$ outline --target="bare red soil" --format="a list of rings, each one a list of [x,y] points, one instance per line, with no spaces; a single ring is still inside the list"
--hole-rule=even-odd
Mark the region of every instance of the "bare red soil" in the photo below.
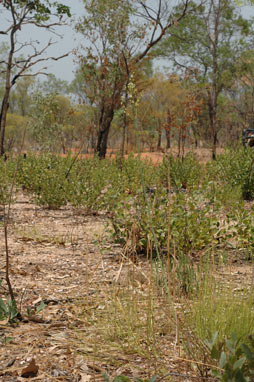
[[[151,160],[152,164],[157,164],[162,162],[164,157],[170,153],[171,153],[175,156],[177,156],[178,150],[177,152],[177,148],[173,148],[166,152],[159,151],[151,152],[142,152],[141,155],[141,159],[147,160]],[[210,160],[212,155],[210,149],[206,148],[199,148],[195,149],[191,148],[186,148],[185,153],[191,152],[195,154],[196,155],[198,160],[204,163]],[[116,157],[116,150],[108,149],[107,156],[105,157],[109,158],[113,158],[112,159]],[[89,154],[79,154],[78,157],[83,159],[84,158],[92,158],[93,154],[91,153],[87,153]],[[138,158],[139,153],[130,153],[125,155],[125,158],[128,158],[129,155],[133,155]],[[216,153],[220,154],[224,152],[224,148],[218,148]],[[60,154],[60,156],[65,157],[66,155],[64,154]],[[76,153],[72,155],[77,155],[77,153]]]

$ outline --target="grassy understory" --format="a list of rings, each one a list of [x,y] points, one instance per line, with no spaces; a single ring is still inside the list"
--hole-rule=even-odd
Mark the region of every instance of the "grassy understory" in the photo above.
[[[110,242],[121,244],[122,256],[117,278],[95,290],[88,280],[85,288],[93,290],[92,297],[87,298],[78,306],[79,318],[83,323],[80,329],[73,329],[74,339],[80,351],[93,361],[104,362],[116,368],[126,363],[141,369],[149,366],[152,374],[165,373],[173,359],[177,362],[184,359],[186,370],[205,375],[218,361],[205,341],[216,333],[216,341],[221,344],[234,333],[238,343],[249,344],[249,336],[254,331],[253,286],[251,272],[254,242],[254,214],[252,200],[254,196],[254,150],[240,150],[225,153],[206,165],[201,165],[191,153],[183,160],[168,155],[158,167],[133,157],[124,161],[120,169],[118,160],[101,161],[97,159],[74,160],[70,157],[62,158],[50,155],[36,156],[30,155],[25,158],[1,162],[1,203],[7,203],[9,186],[18,160],[18,171],[15,181],[16,191],[26,192],[32,200],[45,208],[56,209],[66,205],[81,208],[88,214],[94,213],[108,217],[107,237]],[[37,229],[27,232],[19,232],[21,239],[64,243],[68,238],[44,237]],[[223,277],[234,261],[248,267],[250,276],[239,283],[233,274]]]

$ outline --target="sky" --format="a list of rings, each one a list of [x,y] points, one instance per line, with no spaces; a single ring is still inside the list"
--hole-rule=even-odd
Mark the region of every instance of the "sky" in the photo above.
[[[46,45],[49,39],[52,38],[57,43],[47,50],[47,55],[54,56],[60,56],[71,51],[78,46],[81,40],[81,36],[74,32],[73,28],[74,20],[76,19],[84,13],[84,8],[81,0],[60,0],[58,1],[71,7],[72,19],[67,21],[73,25],[71,26],[63,26],[55,29],[57,32],[62,35],[62,38],[48,32],[43,29],[29,26],[23,27],[19,34],[18,40],[21,42],[29,41],[30,39],[41,41],[41,47]],[[55,74],[58,78],[69,81],[72,81],[74,77],[75,67],[73,53],[68,56],[58,61],[49,61],[46,63],[47,67],[47,72]],[[10,19],[9,13],[0,13],[1,26],[0,27],[1,30],[8,25],[8,19]],[[0,34],[0,43],[9,39]],[[40,66],[34,66],[33,71],[40,69]],[[44,62],[43,66],[45,66]]]
[[[59,56],[71,51],[75,48],[78,47],[81,41],[85,45],[85,40],[82,40],[82,36],[78,34],[73,30],[74,22],[76,20],[84,13],[84,8],[82,0],[57,0],[60,2],[71,7],[72,19],[67,21],[73,26],[64,26],[56,29],[62,36],[62,38],[54,35],[53,36],[53,40],[57,42],[54,46],[47,50],[48,55],[53,56]],[[47,62],[47,73],[53,73],[58,78],[69,81],[69,82],[73,80],[75,70],[74,55],[70,54],[69,56],[57,61],[53,61]],[[29,26],[22,28],[19,37],[20,42],[28,41],[31,39],[40,41],[42,46],[44,46],[52,36],[52,34],[50,34],[43,29]],[[10,16],[0,12],[1,25],[0,29],[4,29],[5,26],[8,25],[8,17]],[[248,13],[253,13],[253,8],[247,7],[247,9],[243,9],[242,11],[245,17],[249,15]],[[0,34],[0,43],[6,40],[5,36]],[[160,64],[164,67],[164,62]],[[36,69],[40,69],[40,67],[36,67]]]
[[[78,47],[82,37],[77,34],[73,29],[74,20],[76,19],[84,13],[84,7],[81,0],[61,0],[60,2],[66,5],[70,5],[72,17],[71,22],[72,26],[66,26],[61,28],[62,30],[63,38],[59,40],[57,44],[53,47],[54,54],[61,55],[68,51],[72,51],[74,47]],[[57,62],[52,62],[49,66],[49,71],[54,74],[58,77],[64,80],[72,81],[74,77],[75,68],[74,57],[72,53],[69,56]]]

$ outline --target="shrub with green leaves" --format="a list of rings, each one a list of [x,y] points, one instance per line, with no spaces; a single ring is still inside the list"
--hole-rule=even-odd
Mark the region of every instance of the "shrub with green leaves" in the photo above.
[[[254,199],[254,152],[253,148],[242,148],[242,147],[235,150],[230,150],[222,154],[217,156],[217,160],[207,164],[207,170],[208,176],[211,180],[215,180],[222,185],[220,187],[240,187],[242,194],[243,199],[248,200]]]
[[[193,153],[189,153],[183,158],[175,158],[171,155],[168,157],[164,157],[162,164],[159,167],[160,181],[164,184],[166,188],[169,188],[169,178],[170,180],[170,187],[175,190],[186,189],[191,189],[194,187],[198,186],[201,180],[202,171],[202,167],[196,158]]]
[[[10,299],[7,299],[6,302],[1,298],[0,299],[0,321],[7,319],[10,321],[12,321],[17,317],[19,313],[16,304],[16,302]]]
[[[141,187],[140,180],[140,173],[139,160],[133,157],[131,157],[123,161],[121,170],[117,160],[99,160],[98,158],[86,159],[78,161],[72,174],[75,178],[72,180],[75,184],[69,197],[68,201],[75,206],[82,206],[89,211],[105,211],[110,212],[114,211],[118,204],[128,193],[134,195],[139,192]],[[147,187],[154,185],[155,177],[155,171],[152,165],[148,163],[142,163],[142,173],[145,179],[145,183]]]
[[[67,176],[69,167],[71,166],[71,158],[61,158],[50,154],[40,155],[41,156],[32,155],[28,155],[26,159],[22,159],[18,169],[17,178],[17,183],[26,191],[32,193],[34,200],[39,204],[45,207],[55,209],[53,208],[58,208],[66,204],[68,199],[68,193],[70,192],[71,184]]]
[[[82,206],[89,211],[98,211],[107,209],[110,202],[110,196],[117,195],[117,178],[118,176],[116,166],[108,160],[102,161],[97,158],[87,159],[76,162],[75,170],[72,173],[70,178],[73,183],[72,191],[69,195],[68,200],[73,206]]]
[[[248,336],[248,338],[244,342],[240,339],[233,333],[230,339],[225,339],[222,341],[218,341],[218,334],[216,331],[211,340],[207,340],[206,343],[211,353],[211,357],[217,361],[218,368],[213,368],[213,374],[219,381],[228,382],[230,381],[235,382],[248,382],[253,380],[254,374],[254,339],[252,335]]]
[[[6,162],[5,163],[4,158],[0,158],[0,205],[7,204],[9,203],[10,195],[10,190],[13,179],[13,175],[15,171],[15,162],[11,160]]]
[[[140,193],[135,195],[128,195],[118,203],[117,207],[113,212],[111,218],[113,230],[112,231],[114,239],[119,242],[128,246],[133,251],[137,253],[145,253],[147,249],[148,245],[162,253],[169,249],[178,253],[192,254],[209,247],[217,243],[216,238],[220,234],[221,226],[216,215],[211,211],[211,207],[207,204],[203,203],[203,199],[197,194],[178,193],[174,195],[168,195],[165,189],[161,188],[156,190],[155,195],[145,197],[141,190]]]

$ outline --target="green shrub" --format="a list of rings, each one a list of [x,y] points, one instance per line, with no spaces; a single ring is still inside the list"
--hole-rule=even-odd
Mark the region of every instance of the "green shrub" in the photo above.
[[[168,157],[164,157],[162,164],[159,167],[160,181],[164,184],[166,188],[169,188],[169,177],[170,179],[170,187],[175,190],[186,189],[191,189],[194,187],[198,186],[201,180],[202,172],[202,166],[196,158],[193,153],[188,153],[185,158],[175,158],[171,155]]]
[[[123,199],[120,200],[116,208],[112,214],[111,219],[113,228],[112,232],[113,236],[116,241],[128,246],[134,252],[139,253],[146,252],[148,246],[158,250],[161,254],[168,250],[186,254],[197,253],[199,250],[207,248],[217,243],[216,238],[219,234],[221,229],[217,216],[213,214],[209,205],[204,203],[198,194],[177,193],[177,194],[168,196],[165,189],[161,188],[156,190],[154,195],[145,198],[142,192],[135,195],[128,195]]]
[[[251,148],[240,148],[236,150],[232,150],[228,151],[223,154],[217,156],[217,160],[207,164],[207,168],[208,176],[211,180],[216,180],[220,183],[222,187],[228,188],[240,187],[242,194],[243,199],[248,200],[254,199],[254,150]]]
[[[13,163],[7,162],[6,163],[2,157],[0,160],[0,205],[8,204],[10,197],[10,191],[12,180],[12,173],[14,172]]]
[[[131,157],[123,161],[121,170],[119,169],[118,160],[104,160],[102,161],[97,158],[81,160],[76,164],[76,181],[75,187],[72,188],[72,194],[70,195],[69,202],[75,206],[82,206],[88,210],[97,211],[106,211],[110,213],[114,211],[121,199],[124,199],[126,195],[130,194],[134,195],[140,192],[141,188],[140,173],[140,164],[142,167],[142,173],[145,179],[145,183],[147,187],[154,185],[155,179],[155,168],[148,163],[140,163],[139,160],[131,156]]]
[[[0,321],[2,321],[8,319],[9,321],[13,321],[18,315],[19,313],[17,309],[16,302],[10,299],[7,299],[6,302],[1,298],[0,299]],[[0,280],[0,286],[2,281],[3,280]]]
[[[213,374],[218,380],[226,382],[230,381],[235,382],[248,382],[253,379],[254,375],[254,339],[252,335],[247,338],[244,342],[240,339],[234,334],[231,337],[231,339],[225,339],[222,341],[218,341],[218,333],[216,332],[213,336],[211,340],[205,341],[211,353],[211,357],[217,361],[218,368],[213,368]]]
[[[67,178],[68,171],[71,165],[71,157],[63,158],[48,154],[38,156],[34,155],[28,155],[27,158],[22,160],[17,175],[17,183],[26,191],[31,193],[36,203],[45,207],[53,209],[58,208],[66,204],[68,199],[68,193],[70,192],[71,184],[68,177]]]

